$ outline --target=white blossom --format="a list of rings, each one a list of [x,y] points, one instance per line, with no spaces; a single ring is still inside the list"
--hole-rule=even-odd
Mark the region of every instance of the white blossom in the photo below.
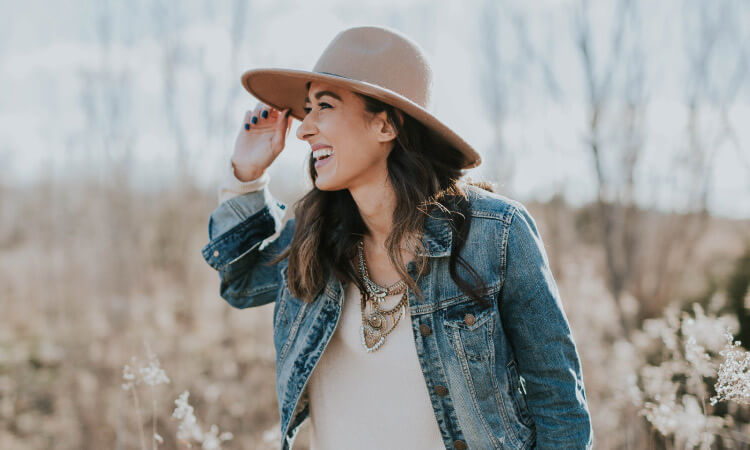
[[[151,386],[155,386],[161,384],[168,384],[170,380],[163,369],[160,367],[160,363],[156,355],[150,354],[147,362],[139,364],[135,357],[131,358],[132,365],[126,364],[123,368],[123,380],[126,382],[122,386],[124,390],[130,389],[133,384],[145,384]],[[137,374],[134,370],[135,365],[138,367]]]
[[[189,447],[193,441],[202,444],[202,450],[220,450],[222,441],[232,440],[233,436],[232,433],[228,432],[219,433],[219,429],[217,425],[212,425],[208,432],[203,432],[194,413],[194,408],[188,403],[189,391],[184,391],[175,401],[176,408],[173,412],[172,416],[180,421],[178,427],[177,438],[186,442]]]
[[[150,386],[154,386],[160,384],[168,384],[170,381],[165,372],[160,366],[159,360],[154,357],[150,360],[146,366],[139,368],[139,374],[142,376],[140,381]]]
[[[657,361],[643,366],[638,370],[638,383],[641,387],[643,403],[640,412],[663,436],[672,438],[675,448],[710,448],[723,428],[730,426],[729,418],[715,415],[705,400],[711,386],[707,380],[717,376],[717,366],[719,373],[715,389],[719,395],[711,399],[712,406],[720,399],[729,399],[750,403],[750,377],[748,373],[750,354],[736,347],[740,344],[721,349],[723,341],[727,338],[731,344],[732,336],[727,329],[738,326],[735,317],[706,315],[702,307],[696,303],[692,305],[693,314],[681,312],[673,306],[666,309],[663,318],[645,320],[643,328],[644,334],[637,340],[639,349],[645,352],[644,361]],[[664,344],[659,348],[654,348],[651,344],[656,339]],[[719,355],[725,356],[720,366],[717,360]]]
[[[733,335],[727,330],[724,335],[727,342],[726,347],[718,353],[724,357],[718,371],[718,377],[715,387],[717,395],[711,398],[711,404],[714,405],[720,400],[732,400],[742,404],[750,404],[750,354],[740,346],[741,342],[736,340],[733,344]]]

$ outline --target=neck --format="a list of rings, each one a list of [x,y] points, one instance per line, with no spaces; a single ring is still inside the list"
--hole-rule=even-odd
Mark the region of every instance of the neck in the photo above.
[[[387,176],[383,176],[379,181],[357,186],[349,189],[368,231],[365,241],[370,246],[377,248],[384,248],[384,244],[386,239],[391,233],[393,226],[393,214],[396,203],[396,197],[395,192]]]
[[[389,259],[385,244],[386,240],[393,230],[393,214],[397,202],[396,194],[384,169],[381,175],[356,186],[350,187],[349,190],[358,208],[360,214],[367,228],[367,232],[363,239],[366,257],[373,261]],[[410,244],[415,245],[418,236],[405,236],[401,244],[402,257],[407,264],[415,258],[410,249]]]

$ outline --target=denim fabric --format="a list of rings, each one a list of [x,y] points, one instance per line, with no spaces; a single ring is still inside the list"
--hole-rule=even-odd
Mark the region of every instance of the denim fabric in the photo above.
[[[409,263],[408,270],[426,296],[421,302],[410,292],[411,325],[420,365],[446,449],[576,449],[593,448],[593,434],[579,356],[536,223],[522,203],[469,185],[472,225],[461,256],[478,272],[488,287],[483,293],[490,306],[482,306],[463,294],[450,277],[448,262],[453,240],[444,212],[437,210],[425,222],[422,239],[429,262],[429,272],[417,278],[414,262]],[[331,278],[313,303],[308,304],[290,294],[286,284],[287,258],[274,267],[263,264],[291,243],[295,224],[294,217],[282,225],[283,207],[266,188],[234,197],[220,204],[209,219],[209,242],[202,250],[203,259],[220,274],[220,296],[237,309],[273,303],[273,337],[276,354],[276,388],[279,407],[283,450],[291,449],[300,426],[309,415],[309,401],[304,387],[338,324],[346,282]],[[469,279],[467,271],[459,264],[457,272]]]

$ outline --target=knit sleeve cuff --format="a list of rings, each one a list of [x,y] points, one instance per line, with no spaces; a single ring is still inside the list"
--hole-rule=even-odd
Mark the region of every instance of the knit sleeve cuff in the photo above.
[[[236,176],[231,158],[226,165],[223,177],[218,190],[218,200],[220,204],[230,198],[250,192],[261,190],[270,182],[270,176],[266,170],[262,176],[254,180],[244,182],[239,180]]]

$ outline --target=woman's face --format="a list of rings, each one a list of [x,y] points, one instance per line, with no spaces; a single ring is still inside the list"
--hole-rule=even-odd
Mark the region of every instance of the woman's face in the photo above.
[[[329,158],[315,161],[317,177],[314,183],[318,189],[330,191],[355,188],[363,184],[374,182],[383,183],[387,175],[386,159],[392,147],[395,134],[387,121],[385,111],[370,117],[365,111],[363,99],[347,89],[316,81],[311,83],[305,103],[306,114],[296,133],[299,139],[307,141],[313,152],[313,146],[319,146],[334,151]]]

